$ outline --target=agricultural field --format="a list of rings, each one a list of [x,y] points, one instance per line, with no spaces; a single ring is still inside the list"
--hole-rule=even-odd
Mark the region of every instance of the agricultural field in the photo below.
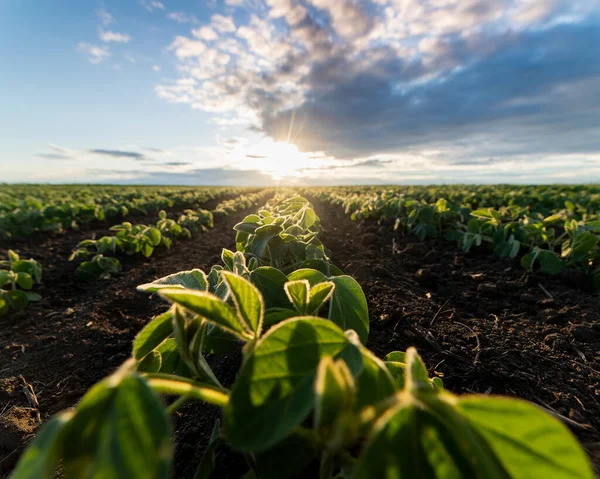
[[[600,186],[364,186],[313,188],[253,188],[0,185],[0,475],[21,478],[52,477],[56,469],[68,477],[283,478],[287,477],[594,478],[600,467]]]

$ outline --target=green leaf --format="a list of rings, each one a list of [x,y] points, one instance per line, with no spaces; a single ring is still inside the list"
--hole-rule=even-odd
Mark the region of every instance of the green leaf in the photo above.
[[[324,282],[318,284],[311,288],[310,293],[310,298],[309,303],[307,307],[307,312],[310,314],[316,315],[316,314],[324,302],[328,300],[331,296],[335,287],[334,282]]]
[[[467,396],[458,399],[457,409],[490,447],[513,479],[540,477],[550,477],[554,479],[593,479],[594,477],[587,455],[567,427],[534,405],[515,399],[495,397]]]
[[[64,445],[62,439],[64,428],[72,416],[72,412],[66,412],[58,415],[54,417],[45,424],[35,438],[29,445],[21,457],[16,467],[11,475],[11,479],[51,479],[55,477],[55,470]]]
[[[28,296],[24,291],[16,290],[5,291],[5,297],[10,305],[13,309],[22,310],[26,309],[29,303]]]
[[[223,277],[230,290],[240,318],[244,321],[247,328],[254,333],[255,337],[260,337],[262,329],[262,325],[264,312],[264,304],[262,296],[259,291],[253,284],[242,277],[224,270]]]
[[[28,291],[26,294],[29,302],[37,302],[41,300],[43,298],[37,293]]]
[[[154,252],[154,248],[148,243],[143,243],[142,246],[141,251],[143,255],[147,258],[148,258],[153,255],[151,254]]]
[[[221,255],[221,259],[226,266],[227,266],[229,270],[233,270],[233,258],[234,254],[235,253],[230,250],[224,248],[222,251]]]
[[[359,284],[351,276],[337,276],[330,279],[335,286],[330,302],[329,319],[336,323],[344,330],[352,329],[356,331],[362,343],[365,344],[368,338],[369,330],[369,319],[367,302],[363,291]]]
[[[431,463],[436,459],[435,454],[437,448],[432,447],[424,448],[423,437],[432,433],[426,422],[426,414],[420,410],[416,404],[409,404],[403,407],[397,407],[388,411],[374,426],[369,441],[363,449],[356,465],[354,479],[384,478],[389,479],[411,479],[415,478],[424,479],[470,479],[478,476],[466,476],[457,475],[455,468],[448,468],[445,474],[436,475]],[[447,461],[446,457],[442,456],[437,460],[441,463]]]
[[[64,465],[66,477],[131,477],[168,478],[171,460],[171,447],[170,443],[171,429],[169,419],[165,408],[156,394],[143,379],[136,375],[128,375],[121,377],[122,372],[118,372],[97,385],[89,391],[78,406],[72,419],[66,427],[64,441],[69,447],[65,448]]]
[[[334,362],[331,357],[324,357],[321,361],[318,368],[315,383],[315,390],[316,404],[314,416],[314,427],[316,430],[331,427],[342,412],[349,409],[352,405],[355,396],[355,392],[354,382],[351,374],[346,365],[343,361]]]
[[[159,291],[160,295],[177,304],[197,314],[228,332],[238,336],[242,339],[249,339],[249,334],[240,321],[235,310],[213,294],[205,292],[177,289],[164,289]]]
[[[156,280],[151,283],[144,284],[137,287],[138,291],[153,293],[166,288],[184,288],[203,291],[206,291],[208,287],[207,279],[205,273],[199,269],[195,269],[188,271],[184,271],[169,275],[165,277]]]
[[[262,293],[265,303],[267,309],[279,307],[285,308],[289,306],[289,301],[284,290],[284,286],[288,279],[281,271],[271,267],[260,267],[251,272],[250,276],[250,280],[259,290]]]
[[[320,360],[326,356],[333,356],[340,352],[349,341],[343,332],[334,324],[329,321],[312,317],[301,317],[287,320],[274,327],[259,341],[246,359],[234,385],[224,417],[225,430],[229,441],[235,449],[261,451],[277,443],[291,433],[306,417],[314,406],[313,383]]]
[[[8,281],[8,277],[9,273],[6,271],[0,270],[0,288],[2,288]],[[287,282],[287,277],[286,280]]]
[[[0,316],[7,314],[10,308],[8,301],[6,298],[5,293],[4,291],[0,290]]]
[[[292,281],[285,284],[284,288],[289,300],[300,314],[306,314],[309,299],[310,289],[310,283],[306,280],[299,280],[297,281]]]
[[[362,345],[357,345],[361,353],[363,363],[363,367],[356,380],[357,392],[356,407],[360,409],[367,406],[376,404],[392,396],[396,391],[397,387],[397,383],[387,368],[384,362]]]
[[[137,370],[141,372],[156,373],[160,371],[162,366],[162,356],[157,350],[153,350],[142,359],[137,366]]]
[[[551,251],[541,250],[538,257],[540,264],[541,271],[547,274],[554,275],[559,274],[562,270],[563,266],[563,262],[553,253]]]
[[[28,273],[20,272],[18,273],[17,274],[17,284],[23,289],[28,290],[32,288],[34,283],[32,278]]]
[[[264,327],[268,328],[285,320],[297,316],[297,312],[294,310],[286,308],[271,308],[266,311],[264,321]]]
[[[145,231],[144,235],[150,240],[150,244],[153,246],[158,246],[161,242],[161,232],[156,228],[149,228],[149,229]]]
[[[287,276],[289,282],[290,281],[307,280],[312,288],[317,284],[322,283],[328,281],[328,277],[321,272],[315,269],[303,268],[304,269],[299,269],[293,272]]]
[[[151,351],[161,344],[165,339],[171,335],[173,331],[172,324],[172,311],[170,310],[152,319],[140,332],[139,332],[134,341],[133,346],[133,357],[140,361],[143,358]]]

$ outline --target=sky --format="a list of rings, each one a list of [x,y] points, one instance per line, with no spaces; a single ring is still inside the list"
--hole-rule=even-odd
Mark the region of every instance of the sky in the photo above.
[[[85,0],[0,0],[0,182],[169,184],[184,185],[275,185],[487,183],[575,183],[600,181],[600,0]]]

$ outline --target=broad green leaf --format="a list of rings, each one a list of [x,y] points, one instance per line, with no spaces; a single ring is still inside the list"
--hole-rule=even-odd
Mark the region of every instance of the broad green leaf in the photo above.
[[[264,299],[266,308],[272,308],[281,307],[285,308],[289,306],[289,301],[284,290],[284,286],[288,279],[283,273],[276,269],[271,267],[260,267],[251,272],[250,277],[251,282],[257,287],[262,294]]]
[[[289,300],[300,314],[306,314],[309,299],[310,289],[310,283],[306,280],[298,280],[296,281],[291,281],[285,284],[284,288]]]
[[[393,395],[396,391],[397,387],[397,383],[387,368],[384,362],[362,345],[357,345],[360,350],[362,358],[363,366],[362,370],[356,379],[357,392],[356,405],[357,410],[369,405],[373,405],[386,399]]]
[[[308,281],[313,288],[316,284],[321,283],[328,281],[327,276],[321,272],[315,269],[307,268],[303,268],[295,271],[288,275],[288,281],[308,280]]]
[[[351,276],[337,276],[330,279],[335,286],[330,302],[329,319],[345,330],[351,329],[355,331],[364,345],[367,341],[369,332],[369,319],[367,302],[363,291],[359,284]]]
[[[562,270],[563,266],[563,262],[553,253],[549,251],[543,250],[539,252],[538,259],[540,263],[540,267],[542,272],[552,275],[559,274]]]
[[[141,251],[142,255],[148,258],[148,257],[152,256],[154,249],[151,245],[151,244],[144,242],[141,246]]]
[[[67,424],[72,416],[72,412],[68,412],[57,415],[45,424],[35,438],[29,445],[21,457],[16,467],[10,477],[13,479],[52,479],[55,475],[55,470],[60,456],[65,445],[62,438],[65,424]]]
[[[134,341],[133,346],[133,356],[138,360],[140,360],[164,341],[168,337],[172,334],[173,330],[172,325],[172,311],[170,310],[152,319],[140,332],[139,332]]]
[[[162,366],[162,356],[157,350],[153,350],[142,359],[137,366],[137,370],[141,372],[156,373],[160,371]]]
[[[32,288],[34,283],[33,284],[33,279],[28,273],[20,272],[21,273],[17,273],[17,284],[23,289],[28,290]]]
[[[236,224],[233,229],[237,231],[243,232],[245,233],[254,234],[256,230],[260,225],[256,223],[250,223],[242,222],[237,224]]]
[[[29,302],[27,294],[23,291],[17,290],[11,290],[9,291],[5,291],[5,297],[12,308],[19,310],[24,310],[28,306]]]
[[[238,275],[224,271],[223,277],[229,288],[241,319],[243,319],[248,329],[254,333],[255,337],[259,337],[261,335],[264,310],[264,302],[259,290],[249,281]]]
[[[349,341],[343,333],[333,322],[313,317],[301,317],[287,320],[274,327],[264,335],[246,359],[233,387],[229,403],[225,411],[224,420],[225,430],[229,441],[234,448],[244,450],[261,451],[277,443],[291,433],[306,417],[314,406],[313,384],[318,366],[322,358],[338,354]]]
[[[223,249],[222,251],[221,258],[224,264],[231,270],[233,270],[233,260],[234,252],[231,252],[233,251],[227,249]]]
[[[315,383],[315,394],[316,404],[314,416],[314,428],[316,429],[332,427],[340,413],[349,407],[354,399],[354,384],[349,370],[344,362],[335,363],[331,357],[324,357],[319,365],[316,376]]]
[[[248,338],[248,333],[239,319],[235,310],[213,294],[205,292],[176,289],[165,289],[158,292],[162,296],[197,314],[228,332],[236,335],[243,339]]]
[[[150,240],[150,244],[153,246],[157,246],[160,244],[161,240],[161,232],[156,228],[150,228],[143,234]]]
[[[78,406],[72,419],[66,427],[64,441],[70,446],[65,449],[64,465],[66,477],[82,477],[105,478],[130,477],[168,478],[171,460],[171,447],[170,442],[171,428],[168,416],[165,408],[156,394],[140,376],[130,375],[120,378],[116,376],[109,377],[90,391]]]
[[[8,281],[8,277],[9,273],[6,271],[0,270],[0,288],[5,285]],[[287,282],[287,279],[286,280]]]
[[[534,405],[518,400],[507,398],[475,396],[459,397],[456,407],[459,412],[488,444],[509,474],[511,479],[546,477],[554,479],[593,479],[594,477],[587,455],[567,427]]]
[[[355,467],[354,479],[369,479],[373,478],[392,479],[471,479],[479,476],[457,476],[455,468],[446,468],[447,474],[437,476],[435,472],[436,467],[432,463],[437,458],[438,470],[443,470],[444,463],[449,460],[443,456],[439,457],[432,443],[428,449],[424,448],[424,438],[431,434],[431,428],[427,423],[426,413],[422,411],[416,404],[409,404],[388,410],[386,414],[379,419],[373,428],[370,439],[364,447]]]
[[[283,321],[290,318],[295,317],[298,315],[296,311],[291,309],[283,308],[272,308],[265,311],[264,324],[264,328],[267,328]]]
[[[29,302],[36,302],[41,300],[43,298],[37,293],[28,291],[26,294]]]
[[[144,284],[137,287],[138,291],[153,293],[166,288],[184,288],[203,291],[206,291],[208,287],[207,279],[205,273],[199,269],[195,269],[188,271],[184,271],[169,275],[149,283]]]
[[[177,347],[177,343],[175,338],[168,338],[159,345],[156,350],[161,356],[161,368],[159,372],[166,374],[173,374],[179,376],[189,378],[193,376],[184,360],[180,354]]]
[[[310,314],[316,315],[316,314],[324,302],[328,300],[332,294],[335,286],[333,282],[323,282],[325,283],[320,283],[311,288],[310,293],[310,298],[309,303],[307,307],[307,312]]]

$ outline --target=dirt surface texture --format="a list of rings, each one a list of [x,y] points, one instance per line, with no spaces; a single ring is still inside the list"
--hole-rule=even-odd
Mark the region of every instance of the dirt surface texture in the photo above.
[[[516,260],[500,260],[483,249],[464,254],[443,239],[420,242],[412,236],[403,236],[389,225],[353,222],[337,207],[313,201],[324,230],[322,238],[335,264],[358,280],[365,292],[370,309],[371,333],[368,346],[379,356],[415,345],[432,373],[441,377],[447,389],[457,393],[499,394],[524,398],[547,409],[567,422],[598,466],[600,454],[600,299],[585,290],[582,278],[565,273],[553,278],[524,272]],[[163,301],[135,291],[136,286],[168,274],[193,268],[208,269],[219,260],[222,247],[234,248],[233,226],[249,211],[215,219],[215,228],[190,240],[175,243],[170,251],[162,251],[148,260],[124,259],[124,273],[113,279],[92,284],[79,284],[74,276],[76,265],[66,261],[73,247],[90,232],[78,232],[32,239],[12,245],[26,257],[32,256],[43,262],[45,278],[40,293],[45,299],[22,313],[0,320],[0,476],[7,475],[41,423],[55,413],[76,404],[89,387],[116,369],[131,354],[131,343],[136,333],[154,316],[167,309]],[[186,404],[175,415],[175,477],[192,478],[219,413],[218,409],[195,402]],[[208,360],[225,386],[232,384],[241,361],[237,353]],[[217,477],[238,477],[245,472],[242,457],[222,450],[217,459]]]

